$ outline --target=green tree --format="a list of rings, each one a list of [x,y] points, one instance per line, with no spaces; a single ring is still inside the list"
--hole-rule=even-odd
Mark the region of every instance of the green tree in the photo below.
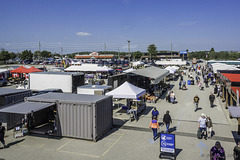
[[[135,60],[136,59],[140,59],[142,55],[143,54],[139,51],[135,51],[137,52],[132,52],[132,54]]]
[[[157,48],[154,44],[150,44],[152,45],[149,45],[147,49],[150,56],[150,60],[152,56],[156,57],[157,52]]]
[[[34,52],[33,55],[34,59],[38,59],[41,55],[41,52],[38,50]]]
[[[46,58],[50,58],[52,56],[51,52],[44,50],[43,50],[40,55],[42,56],[40,57]]]
[[[32,54],[31,50],[26,50],[22,52],[21,57],[22,60],[28,59],[32,59],[33,57],[33,52]]]
[[[214,48],[212,47],[210,51],[211,52],[215,52]]]
[[[0,60],[2,61],[6,61],[10,59],[11,59],[11,57],[8,51],[7,51],[3,49],[2,50],[0,53]]]
[[[13,52],[9,52],[10,56],[10,59],[13,59],[17,57],[17,55]]]

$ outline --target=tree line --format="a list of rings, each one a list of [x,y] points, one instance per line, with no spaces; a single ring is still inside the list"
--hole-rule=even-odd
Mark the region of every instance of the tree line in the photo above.
[[[83,55],[92,53],[90,52],[77,52],[69,54],[61,55],[57,53],[50,53],[52,52],[46,50],[33,52],[30,50],[24,50],[23,52],[19,53],[10,52],[4,49],[2,49],[0,53],[0,61],[4,61],[5,62],[12,59],[18,58],[22,60],[28,59],[32,60],[33,59],[38,59],[51,58],[56,57],[54,56],[61,57],[74,58],[76,54]],[[219,60],[238,60],[240,57],[240,52],[232,51],[224,51],[216,52],[212,47],[210,51],[199,51],[189,52],[188,58],[190,59],[195,58],[199,59],[212,60],[210,59]],[[154,44],[150,44],[147,49],[147,52],[143,52],[139,51],[131,52],[132,59],[140,59],[143,55],[147,55],[153,59],[156,57],[157,53],[166,52],[170,52],[168,51],[158,51],[156,46]],[[97,53],[102,54],[112,54],[121,57],[125,56],[129,56],[128,52],[107,51],[100,51]],[[189,49],[185,50],[188,51],[188,50]]]

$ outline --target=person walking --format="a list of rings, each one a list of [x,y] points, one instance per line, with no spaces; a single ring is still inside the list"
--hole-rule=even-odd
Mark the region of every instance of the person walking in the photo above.
[[[5,128],[6,127],[2,126],[2,122],[0,122],[0,142],[4,145],[2,146],[6,147],[4,139],[5,132]]]
[[[212,134],[213,126],[212,121],[209,115],[206,115],[206,119],[207,133],[207,137],[210,138],[211,138]]]
[[[180,79],[179,84],[179,91],[182,87],[182,81]]]
[[[156,117],[153,117],[153,119],[150,124],[149,129],[152,129],[153,133],[153,140],[156,140],[157,134],[157,129],[160,129],[158,122]]]
[[[215,95],[211,92],[209,96],[210,106],[212,109],[214,105],[213,104],[215,100]]]
[[[200,98],[196,95],[193,100],[195,107],[195,113],[198,109],[198,106]]]
[[[234,160],[240,160],[240,141],[238,141],[237,146],[234,147],[233,152]]]
[[[169,110],[168,112],[167,110],[165,115],[164,113],[163,122],[166,126],[166,132],[167,134],[169,129],[170,123],[172,123],[172,120],[170,115],[169,114]]]
[[[159,113],[157,109],[156,108],[155,106],[154,109],[152,112],[152,120],[154,116],[155,117],[158,119],[159,115]]]
[[[207,140],[206,127],[206,119],[204,113],[202,113],[201,116],[198,121],[199,124],[198,127],[202,135],[202,132],[206,141]]]
[[[210,160],[226,160],[224,148],[222,147],[219,141],[216,141],[215,146],[212,147],[210,151]]]

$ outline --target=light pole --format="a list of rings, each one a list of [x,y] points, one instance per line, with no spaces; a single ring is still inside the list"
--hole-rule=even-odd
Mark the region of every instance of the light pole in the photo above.
[[[128,53],[129,61],[130,63],[130,40],[128,40],[128,49],[129,55]]]

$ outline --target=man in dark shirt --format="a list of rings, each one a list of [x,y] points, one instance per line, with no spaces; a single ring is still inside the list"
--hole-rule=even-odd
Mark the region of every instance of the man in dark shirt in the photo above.
[[[209,95],[210,106],[213,107],[213,103],[215,99],[215,97],[211,91],[210,97]]]
[[[195,112],[198,110],[198,105],[200,98],[196,95],[194,98]]]
[[[2,126],[2,122],[0,122],[0,141],[4,146],[5,147],[6,147],[4,139],[5,129],[5,128],[6,127]]]
[[[166,132],[167,134],[169,129],[170,123],[172,123],[171,116],[169,115],[169,111],[166,111],[166,113],[163,118],[163,122],[165,123],[166,127]]]
[[[239,141],[237,146],[235,146],[233,151],[234,153],[233,152],[234,158],[234,160],[240,160],[240,141]]]
[[[152,120],[154,116],[155,117],[157,118],[155,119],[158,119],[159,113],[157,109],[156,108],[155,106],[154,109],[152,112]]]

